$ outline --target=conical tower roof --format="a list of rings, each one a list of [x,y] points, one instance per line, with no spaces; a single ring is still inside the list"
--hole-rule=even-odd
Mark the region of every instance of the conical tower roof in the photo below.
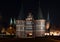
[[[19,21],[20,20],[24,17],[23,13],[24,15],[23,8],[23,3],[21,3],[21,7],[18,17]]]
[[[10,25],[14,24],[13,23],[12,17],[10,20]]]
[[[16,24],[16,19],[14,17],[14,24]]]
[[[48,13],[47,17],[47,21],[50,21],[49,15],[49,11]]]
[[[38,13],[38,19],[43,19],[42,11],[40,7],[40,0],[39,2]]]

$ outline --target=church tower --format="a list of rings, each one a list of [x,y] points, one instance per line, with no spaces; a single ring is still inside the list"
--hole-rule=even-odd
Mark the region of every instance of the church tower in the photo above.
[[[6,31],[6,35],[15,35],[15,30],[13,26],[13,21],[11,17],[10,22],[10,23]]]

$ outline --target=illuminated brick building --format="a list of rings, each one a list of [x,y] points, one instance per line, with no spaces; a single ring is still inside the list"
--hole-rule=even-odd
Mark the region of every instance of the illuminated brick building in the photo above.
[[[22,14],[23,14],[23,6],[21,7],[21,11],[19,17],[18,15],[18,19],[16,21],[16,37],[21,38],[30,38],[39,37],[43,37],[45,34],[45,19],[43,17],[42,12],[40,7],[40,3],[39,5],[38,12],[38,19],[34,19],[34,18],[31,12],[27,13],[30,15],[26,16],[28,17],[24,19],[24,20],[20,18],[24,15],[20,15]]]
[[[44,36],[45,32],[45,20],[44,19],[34,20],[30,12],[28,16],[26,19],[27,20],[16,20],[16,35],[20,37],[25,37],[29,38],[33,37],[37,36],[35,37]]]

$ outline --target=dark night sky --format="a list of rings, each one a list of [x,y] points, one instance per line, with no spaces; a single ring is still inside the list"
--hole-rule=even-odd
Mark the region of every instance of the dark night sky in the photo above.
[[[0,1],[0,11],[2,15],[4,21],[3,24],[9,24],[7,22],[9,21],[10,17],[15,17],[16,19],[20,11],[22,1],[23,1],[24,7],[24,14],[26,17],[30,9],[32,12],[34,17],[36,17],[37,13],[38,5],[38,0],[4,0]],[[57,24],[55,25],[59,26],[60,24],[60,5],[59,1],[45,0],[40,0],[40,6],[42,10],[45,20],[47,17],[48,9],[50,13],[50,17],[51,23]]]

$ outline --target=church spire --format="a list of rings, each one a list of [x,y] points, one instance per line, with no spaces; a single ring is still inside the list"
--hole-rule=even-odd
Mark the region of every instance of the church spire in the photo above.
[[[50,21],[49,17],[49,13],[48,11],[47,20],[48,21]]]
[[[13,24],[12,17],[10,20],[10,25],[12,25]]]
[[[40,6],[40,0],[39,0],[39,4],[38,13],[38,19],[43,19],[43,17],[42,12]]]
[[[14,17],[14,25],[16,25],[16,21]]]

